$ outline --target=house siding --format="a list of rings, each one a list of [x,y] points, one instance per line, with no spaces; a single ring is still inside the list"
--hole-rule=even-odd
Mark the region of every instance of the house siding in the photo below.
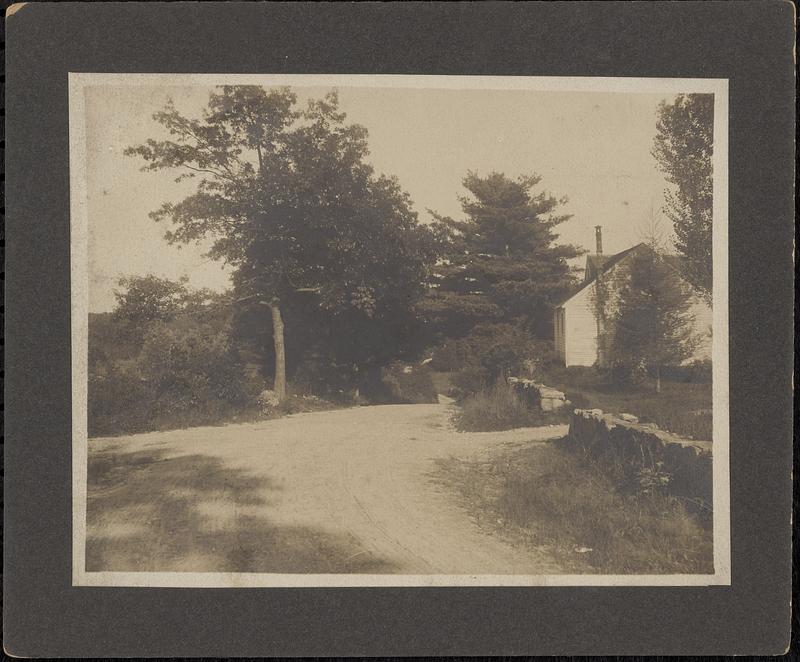
[[[566,359],[566,352],[564,326],[565,322],[565,310],[562,306],[556,309],[554,316],[554,343],[556,354],[562,361]]]
[[[566,366],[591,366],[596,362],[597,354],[596,321],[593,308],[591,295],[594,291],[594,283],[581,291],[563,305],[565,319],[564,324],[565,347],[564,358]]]
[[[595,282],[583,288],[556,310],[554,321],[556,328],[556,350],[566,366],[593,366],[597,361],[597,325],[594,306]],[[700,340],[694,353],[685,363],[697,360],[710,360],[712,355],[712,309],[700,298],[694,295],[689,313],[694,317],[694,329]],[[627,260],[623,260],[607,270],[604,276],[608,284],[607,317],[611,317],[616,309],[619,283],[616,279],[625,273],[619,266]],[[561,321],[558,320],[559,311],[563,311]]]

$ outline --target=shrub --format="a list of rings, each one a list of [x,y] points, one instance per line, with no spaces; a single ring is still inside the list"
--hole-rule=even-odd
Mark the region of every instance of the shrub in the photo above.
[[[615,362],[610,371],[611,378],[614,383],[620,386],[624,386],[635,387],[644,384],[648,376],[648,369],[646,363],[641,360],[639,361],[619,361]]]
[[[154,402],[154,392],[135,368],[127,368],[120,366],[110,366],[101,374],[90,374],[88,381],[88,435],[93,436],[142,432],[151,429]]]
[[[494,377],[504,374],[522,374],[526,369],[526,361],[533,361],[541,351],[541,345],[535,341],[531,334],[516,325],[508,324],[484,324],[476,326],[471,336],[474,354],[478,362]]]
[[[696,360],[685,365],[664,367],[661,372],[662,378],[676,382],[695,383],[710,383],[712,380],[712,364],[710,360]]]
[[[147,334],[138,362],[143,375],[155,388],[161,405],[168,410],[197,409],[223,403],[239,407],[253,403],[265,386],[258,380],[247,376],[247,372],[235,349],[230,343],[227,329],[215,329],[204,325],[196,324],[187,328],[165,325],[157,325]]]
[[[239,414],[256,410],[256,398],[264,388],[264,382],[240,360],[224,326],[199,323],[195,320],[175,321],[154,323],[146,333],[141,351],[135,359],[124,361],[97,363],[89,377],[88,425],[90,435],[129,433],[223,422]]]
[[[482,367],[477,366],[463,368],[456,372],[452,373],[450,378],[452,386],[449,395],[459,400],[485,389],[490,382],[488,371]]]
[[[476,378],[471,385],[464,384],[464,392],[476,392],[487,378],[491,380],[503,375],[512,375],[541,378],[546,367],[554,362],[554,353],[551,342],[535,340],[530,333],[515,324],[498,323],[477,325],[468,336],[458,339],[452,339],[433,349],[431,366],[434,370],[458,373],[463,373],[465,379]]]
[[[472,342],[467,338],[460,339],[448,339],[441,345],[433,349],[432,354],[431,368],[436,371],[443,372],[450,372],[457,371],[468,365],[473,365],[478,362]]]
[[[453,416],[453,423],[458,431],[491,431],[504,430],[535,425],[538,419],[509,385],[502,381],[498,381],[490,388],[485,388],[466,398],[460,403],[460,407]]]
[[[354,375],[352,367],[339,364],[326,357],[313,355],[303,359],[299,364],[292,375],[291,380],[292,390],[299,394],[312,394],[325,397],[333,397],[337,394],[347,393],[354,388]]]
[[[396,361],[383,368],[381,372],[381,382],[384,387],[385,397],[391,402],[407,404],[425,404],[438,402],[437,393],[428,366],[412,365]]]

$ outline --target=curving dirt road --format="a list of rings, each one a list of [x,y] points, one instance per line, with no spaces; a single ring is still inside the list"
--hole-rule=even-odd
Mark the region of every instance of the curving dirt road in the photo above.
[[[448,424],[448,404],[375,406],[298,415],[260,423],[201,428],[90,440],[87,548],[87,570],[303,572],[352,572],[420,574],[550,574],[564,571],[546,550],[520,549],[478,528],[460,503],[456,492],[437,478],[437,461],[452,457],[476,456],[502,445],[563,436],[564,427],[531,428],[498,433],[458,433]]]

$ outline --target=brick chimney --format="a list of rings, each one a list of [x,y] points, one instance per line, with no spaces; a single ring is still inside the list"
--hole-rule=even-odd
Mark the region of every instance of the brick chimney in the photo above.
[[[596,236],[596,251],[597,255],[603,255],[602,240],[602,226],[598,225],[599,226],[595,226]]]

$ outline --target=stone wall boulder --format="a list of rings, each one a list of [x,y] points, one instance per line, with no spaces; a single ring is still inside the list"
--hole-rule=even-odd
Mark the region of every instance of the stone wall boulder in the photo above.
[[[545,411],[555,411],[565,406],[568,402],[564,393],[558,390],[532,380],[518,377],[509,377],[507,381],[529,406]]]
[[[567,445],[574,450],[579,450],[601,460],[608,466],[616,467],[620,474],[629,478],[646,476],[653,480],[662,480],[667,492],[699,503],[710,509],[712,502],[712,444],[708,441],[687,440],[659,429],[654,424],[643,424],[614,415],[606,414],[598,409],[587,410],[575,409],[571,417]]]

